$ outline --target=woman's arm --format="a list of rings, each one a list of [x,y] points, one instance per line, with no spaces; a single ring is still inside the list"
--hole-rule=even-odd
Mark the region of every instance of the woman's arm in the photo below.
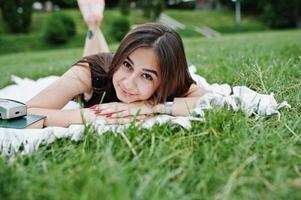
[[[176,116],[185,116],[190,115],[192,111],[197,105],[198,101],[206,92],[206,90],[205,89],[201,87],[196,85],[197,84],[192,84],[189,90],[185,95],[185,97],[175,98],[171,109],[171,115]],[[165,111],[166,109],[164,104],[160,104],[155,108],[157,112],[161,113],[165,113]]]
[[[74,66],[67,71],[64,75],[57,80],[26,103],[28,108],[28,113],[31,114],[43,115],[47,117],[44,121],[44,126],[63,126],[65,127],[75,123],[81,123],[82,119],[80,110],[61,110],[73,97],[79,94],[86,93],[90,92],[91,88],[91,78],[90,71],[87,63],[87,67],[78,66]],[[88,117],[88,109],[84,109],[84,115]]]
[[[175,98],[171,108],[171,110],[170,114],[173,116],[186,116],[190,115],[192,111],[197,105],[198,101],[201,98],[199,97],[184,97],[182,98]],[[157,104],[154,108],[154,113],[163,114],[169,114],[167,113],[166,112],[166,105],[164,104]]]
[[[28,114],[42,115],[47,117],[44,121],[43,126],[45,127],[49,126],[66,127],[70,126],[72,124],[82,124],[84,118],[87,122],[88,121],[86,115],[87,109],[62,110],[55,109],[41,108],[30,107],[29,109],[28,107]]]
[[[110,119],[115,118],[121,118],[131,116],[141,115],[164,114],[170,114],[174,116],[186,116],[190,115],[192,111],[197,105],[198,101],[206,92],[204,89],[194,84],[190,88],[188,92],[186,93],[185,97],[175,98],[171,108],[169,108],[169,113],[166,113],[167,109],[165,104],[158,104],[154,106],[148,102],[140,101],[142,102],[125,103],[111,102],[113,103],[100,104],[91,108],[96,115],[100,115],[105,116]]]

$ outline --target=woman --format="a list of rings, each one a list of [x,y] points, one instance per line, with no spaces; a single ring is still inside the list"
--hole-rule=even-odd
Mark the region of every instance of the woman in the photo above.
[[[121,123],[127,123],[134,119],[138,121],[154,114],[164,113],[176,116],[187,116],[194,107],[200,96],[204,95],[204,91],[201,87],[196,86],[189,73],[188,69],[182,41],[179,35],[172,29],[162,25],[152,23],[140,25],[128,33],[122,41],[115,54],[105,53],[108,49],[103,36],[98,28],[98,24],[101,20],[93,20],[87,21],[89,31],[85,46],[84,57],[70,68],[61,78],[27,102],[28,109],[28,113],[33,114],[45,115],[46,119],[43,126],[59,126],[66,127],[72,124],[82,123],[83,121],[92,122],[99,117],[105,119],[108,124]],[[61,110],[68,102],[76,96],[83,104],[85,108],[70,110]],[[101,50],[97,54],[89,55],[96,49]]]

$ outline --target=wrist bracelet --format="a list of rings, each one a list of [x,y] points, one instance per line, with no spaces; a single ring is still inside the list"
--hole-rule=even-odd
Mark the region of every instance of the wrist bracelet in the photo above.
[[[164,105],[164,113],[168,115],[172,115],[172,107],[174,102],[165,102]]]

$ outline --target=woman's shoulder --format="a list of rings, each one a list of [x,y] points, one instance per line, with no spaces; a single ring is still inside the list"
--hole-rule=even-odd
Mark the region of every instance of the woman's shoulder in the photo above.
[[[74,67],[81,67],[86,69],[90,72],[90,76],[89,80],[91,89],[89,93],[85,93],[80,96],[80,98],[84,104],[85,107],[89,107],[96,104],[100,102],[101,99],[103,94],[105,93],[106,95],[104,99],[104,102],[109,102],[113,99],[115,102],[117,97],[115,98],[116,95],[114,95],[115,91],[112,86],[112,82],[110,77],[108,75],[109,69],[111,65],[113,58],[114,54],[110,53],[102,53],[93,55],[89,56],[86,56],[76,63]]]
[[[92,55],[83,57],[83,58],[76,62],[74,65],[83,66],[89,66],[92,74],[97,73],[108,73],[109,70],[113,59],[114,54],[112,53],[100,53],[98,54]]]

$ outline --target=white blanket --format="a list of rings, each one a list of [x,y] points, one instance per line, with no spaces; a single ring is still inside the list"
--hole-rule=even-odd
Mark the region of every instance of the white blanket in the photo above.
[[[159,115],[139,123],[139,127],[144,128],[150,128],[155,124],[173,123],[188,129],[191,128],[191,121],[204,121],[204,111],[212,108],[216,106],[222,107],[226,106],[234,111],[241,110],[248,116],[255,115],[256,117],[274,114],[276,114],[280,117],[279,109],[282,107],[290,107],[286,100],[279,104],[276,101],[272,92],[270,95],[264,94],[260,94],[252,90],[245,86],[237,86],[232,88],[227,84],[210,84],[202,77],[196,74],[196,68],[192,65],[189,69],[192,76],[198,85],[206,89],[208,93],[200,98],[198,105],[189,117],[176,117],[165,115]],[[67,138],[78,141],[83,137],[84,125],[72,125],[68,128],[54,127],[49,127],[42,129],[14,129],[0,128],[0,153],[6,155],[13,155],[17,153],[23,154],[27,154],[31,153],[42,145],[46,145],[51,143],[60,138]],[[52,76],[39,79],[36,81],[25,78],[23,79],[12,75],[12,80],[15,84],[4,88],[0,90],[0,97],[14,99],[22,102],[26,102],[40,91],[59,78]],[[96,121],[93,125],[100,135],[108,131],[121,133],[130,125],[106,125],[104,121]],[[63,109],[79,108],[78,104],[74,102],[69,102]]]

